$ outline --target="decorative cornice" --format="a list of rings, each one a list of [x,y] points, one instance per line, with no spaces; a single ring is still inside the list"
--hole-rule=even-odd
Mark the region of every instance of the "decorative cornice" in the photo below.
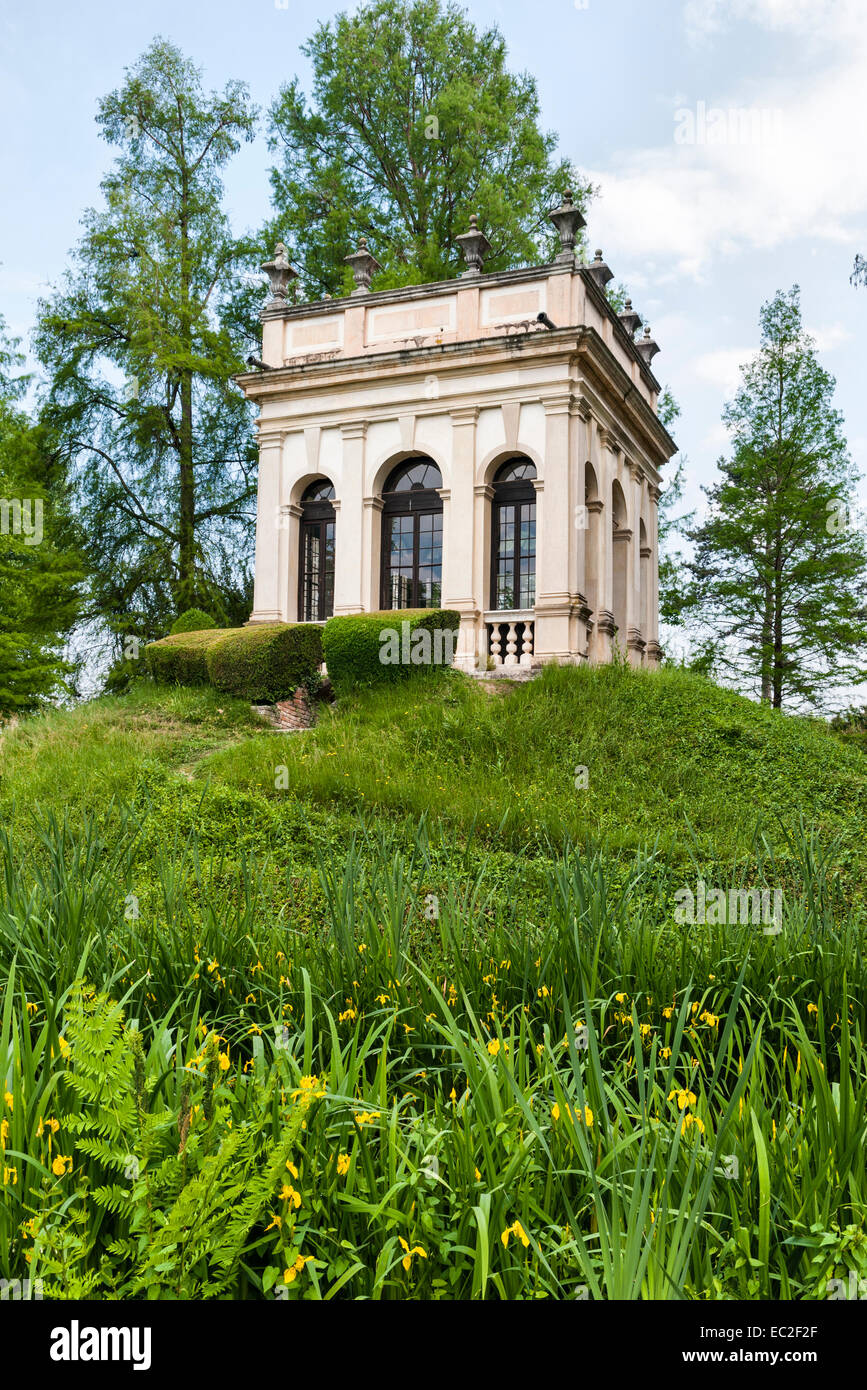
[[[373,510],[381,513],[384,506],[384,501],[382,497],[376,496],[368,496],[363,498],[363,508],[367,510]]]
[[[494,496],[494,487],[488,484],[476,484],[474,487],[474,496],[481,497],[491,500]]]
[[[452,408],[448,411],[454,427],[475,424],[478,419],[480,408],[477,404],[472,406],[463,406]]]
[[[340,427],[342,436],[344,440],[365,439],[368,426],[367,421],[356,421],[342,424]]]

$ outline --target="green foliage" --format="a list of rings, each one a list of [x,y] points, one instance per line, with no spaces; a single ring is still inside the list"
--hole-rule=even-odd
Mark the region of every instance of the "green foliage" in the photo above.
[[[247,700],[273,702],[289,697],[300,685],[314,691],[319,685],[319,669],[323,660],[321,628],[315,624],[269,624],[232,631],[219,642],[206,647],[207,676],[217,689]]]
[[[35,348],[50,380],[44,412],[72,469],[75,499],[86,538],[91,574],[91,613],[108,624],[117,655],[127,634],[144,641],[164,634],[175,614],[195,605],[211,611],[227,624],[243,621],[249,611],[249,568],[255,494],[256,450],[249,407],[231,380],[244,364],[247,328],[238,321],[237,299],[246,295],[251,245],[233,237],[223,205],[222,172],[244,142],[253,138],[256,114],[243,83],[230,82],[221,94],[203,91],[200,72],[168,40],[156,39],[126,75],[123,84],[99,103],[98,126],[117,154],[102,183],[103,203],[83,215],[85,231],[63,284],[40,308]]]
[[[831,406],[835,380],[818,363],[814,343],[802,326],[798,286],[762,306],[759,354],[742,369],[742,384],[722,417],[732,433],[732,457],[719,463],[720,479],[707,493],[711,507],[706,521],[690,534],[697,546],[692,568],[692,609],[717,634],[720,667],[747,679],[763,700],[776,706],[823,707],[836,686],[856,684],[865,674],[867,555],[863,534],[848,522],[848,507],[857,479],[847,451],[841,414]]]
[[[65,469],[56,457],[56,442],[43,423],[34,423],[18,406],[28,378],[14,374],[23,362],[16,340],[9,339],[0,315],[0,716],[30,711],[70,689],[74,667],[63,659],[62,649],[81,609],[81,583],[84,577],[79,534],[69,515]]]
[[[208,649],[226,638],[230,634],[224,629],[208,628],[173,635],[146,646],[143,653],[150,673],[153,679],[166,684],[194,685],[205,684],[210,680],[207,662]]]
[[[187,610],[178,617],[172,625],[169,635],[175,635],[215,628],[217,625],[214,619],[208,614],[199,609],[193,608]]]
[[[329,677],[338,693],[345,693],[354,688],[394,683],[413,673],[430,672],[450,663],[453,650],[449,639],[459,628],[460,614],[453,610],[423,609],[405,609],[331,618],[324,627],[323,646]],[[428,639],[414,640],[416,632],[430,634]],[[396,634],[389,643],[384,634]]]
[[[377,289],[451,278],[461,263],[455,237],[467,230],[472,212],[493,244],[484,268],[495,271],[552,259],[557,239],[547,215],[569,186],[578,205],[586,207],[593,190],[568,161],[555,159],[556,137],[541,130],[537,87],[531,76],[508,71],[504,39],[496,27],[479,32],[462,9],[438,0],[376,0],[351,14],[343,13],[319,26],[304,49],[313,69],[312,101],[309,105],[296,79],[284,86],[271,111],[270,145],[281,161],[271,170],[274,218],[261,243],[270,256],[276,238],[288,244],[307,298],[348,293],[354,284],[344,258],[363,235],[382,266]]]

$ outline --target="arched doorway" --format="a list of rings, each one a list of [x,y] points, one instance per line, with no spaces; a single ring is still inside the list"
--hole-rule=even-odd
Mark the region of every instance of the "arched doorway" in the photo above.
[[[533,483],[537,476],[536,466],[526,457],[520,456],[504,462],[495,474],[492,516],[492,542],[491,607],[497,611],[534,609],[535,604],[536,580],[536,493]]]
[[[324,621],[333,615],[334,600],[335,552],[335,528],[334,487],[328,479],[317,479],[306,488],[301,499],[299,584],[299,619],[306,622]]]
[[[404,461],[390,475],[383,490],[381,609],[435,608],[441,605],[442,573],[442,535],[443,503],[437,490],[442,488],[442,476],[436,464],[426,456]]]

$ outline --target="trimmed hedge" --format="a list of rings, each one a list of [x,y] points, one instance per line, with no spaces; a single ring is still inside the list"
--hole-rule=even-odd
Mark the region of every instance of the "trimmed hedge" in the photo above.
[[[369,686],[397,681],[414,672],[431,671],[451,664],[448,634],[457,633],[461,616],[454,610],[422,609],[402,609],[330,618],[324,627],[323,646],[329,678],[336,691],[346,691],[356,686]],[[421,632],[426,636],[417,638],[415,634]]]
[[[213,618],[202,610],[195,608],[191,608],[182,613],[175,621],[170,629],[170,635],[175,635],[198,631],[214,629],[218,626]]]
[[[289,697],[300,685],[314,691],[319,685],[319,668],[323,659],[321,626],[313,624],[268,624],[232,630],[221,635],[223,639],[205,649],[208,676],[212,685],[225,692],[254,702],[273,702]]]
[[[208,650],[214,645],[225,639],[229,634],[226,630],[215,628],[173,635],[144,647],[144,654],[151,676],[158,682],[170,684],[192,685],[207,684],[209,680],[206,658]]]

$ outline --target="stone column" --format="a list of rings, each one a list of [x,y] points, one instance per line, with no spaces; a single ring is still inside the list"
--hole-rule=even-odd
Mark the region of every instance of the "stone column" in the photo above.
[[[597,536],[599,548],[597,572],[599,576],[594,649],[594,659],[598,662],[610,661],[615,628],[614,611],[612,515],[611,489],[614,476],[614,458],[616,454],[613,437],[607,429],[597,424],[594,432],[596,447],[591,460],[596,473],[600,497],[603,504]]]
[[[460,651],[462,669],[472,669],[467,658],[472,657],[476,668],[484,670],[489,652],[486,624],[481,616],[493,607],[491,587],[492,503],[494,495],[493,486],[486,484],[476,484],[474,488],[473,511],[474,539],[473,591],[480,614],[471,650]]]
[[[574,530],[574,519],[570,503],[570,396],[566,393],[543,400],[546,417],[545,457],[543,466],[544,502],[540,518],[537,513],[536,550],[535,655],[542,660],[569,661],[573,655],[570,646],[570,619],[572,604],[569,588],[569,560]]]
[[[485,602],[483,592],[478,592],[475,586],[474,558],[475,552],[475,473],[476,427],[479,411],[477,406],[456,407],[450,411],[452,431],[452,451],[449,489],[440,490],[444,503],[443,526],[443,568],[442,601],[443,607],[458,611],[461,615],[456,664],[463,669],[472,669],[479,621]]]
[[[630,663],[637,666],[642,664],[648,638],[641,630],[641,573],[640,534],[643,488],[645,476],[640,464],[630,460],[628,466],[631,482],[630,512],[631,516],[631,535],[628,543],[630,549],[628,565],[627,608],[627,652]]]
[[[284,617],[284,597],[280,591],[280,523],[282,452],[285,431],[260,431],[255,556],[254,605],[249,624],[280,622]]]
[[[363,566],[365,554],[370,555],[370,536],[365,534],[365,524],[369,524],[371,513],[363,505],[366,422],[354,422],[342,426],[343,461],[341,488],[341,523],[336,552],[334,615],[358,613],[364,611],[364,575]]]
[[[284,617],[287,622],[303,621],[303,617],[299,609],[300,550],[301,544],[300,522],[302,514],[302,507],[285,501],[280,509],[280,593],[282,597]]]
[[[648,666],[657,667],[663,654],[659,644],[659,564],[658,503],[661,490],[651,482],[648,487],[650,501],[649,510],[649,544],[651,553],[649,563],[648,625],[646,657]]]
[[[381,566],[382,526],[381,515],[384,505],[383,498],[376,496],[365,496],[363,501],[362,546],[362,599],[363,611],[371,612],[380,610],[381,605]]]
[[[571,620],[570,646],[575,653],[586,659],[588,653],[592,626],[588,595],[587,569],[588,565],[589,515],[585,502],[585,463],[590,457],[590,439],[592,427],[592,415],[590,405],[584,396],[578,396],[572,404],[570,479],[570,503],[573,526],[572,556],[570,566],[570,590],[573,601],[573,616]]]

